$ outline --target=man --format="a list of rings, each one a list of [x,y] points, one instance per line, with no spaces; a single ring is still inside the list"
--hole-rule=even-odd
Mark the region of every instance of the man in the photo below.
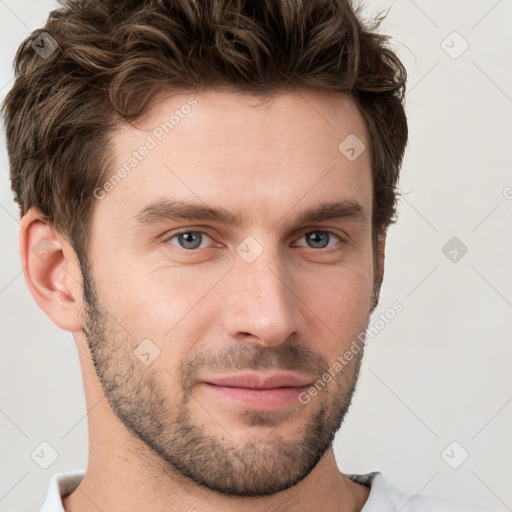
[[[16,82],[3,103],[13,188],[21,210],[20,249],[26,282],[35,300],[56,325],[74,334],[81,365],[88,412],[89,458],[87,470],[58,473],[52,478],[42,512],[137,511],[312,511],[484,510],[464,503],[429,497],[407,495],[393,488],[380,472],[347,476],[338,469],[331,444],[351,404],[363,355],[364,334],[378,301],[383,276],[386,233],[395,213],[395,192],[407,139],[407,125],[403,105],[406,73],[400,61],[385,45],[387,39],[364,27],[348,0],[228,2],[223,0],[63,1],[44,26],[23,42],[16,57]]]

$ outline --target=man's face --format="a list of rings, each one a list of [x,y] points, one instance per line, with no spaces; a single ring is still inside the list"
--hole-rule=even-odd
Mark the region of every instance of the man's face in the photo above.
[[[98,194],[92,226],[84,331],[103,390],[113,410],[131,434],[161,458],[166,467],[218,492],[242,496],[266,495],[288,488],[308,475],[331,444],[349,406],[356,382],[363,350],[335,371],[333,366],[368,325],[374,281],[371,235],[372,189],[369,150],[353,160],[337,148],[352,133],[368,147],[365,125],[353,103],[347,97],[309,92],[282,95],[263,107],[254,107],[258,100],[232,93],[211,91],[193,95],[198,104],[185,109],[189,94],[165,98],[134,126],[124,125],[114,133],[114,173],[133,157],[128,173]],[[266,400],[263,391],[253,391],[254,400],[220,392],[231,391],[204,381],[246,373],[266,375],[290,372],[308,385],[298,398],[296,389],[288,400],[278,393]],[[165,202],[185,202],[238,214],[239,223],[232,225],[212,217],[187,219],[173,218]],[[327,202],[345,202],[359,205],[364,215],[342,215],[298,221],[298,216]],[[315,395],[306,393],[331,368],[332,379],[322,381]],[[161,127],[178,110],[171,129]]]

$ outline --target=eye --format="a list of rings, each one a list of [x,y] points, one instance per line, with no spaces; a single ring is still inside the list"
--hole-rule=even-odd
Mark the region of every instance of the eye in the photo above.
[[[167,239],[168,242],[176,237],[179,243],[179,248],[187,250],[191,250],[200,248],[202,242],[204,237],[210,238],[205,232],[199,231],[181,231],[183,232],[176,233]]]
[[[339,236],[329,231],[311,231],[305,234],[300,238],[305,238],[310,243],[312,248],[324,249],[328,247],[328,243],[334,236],[338,241],[342,241]]]
[[[165,240],[173,245],[177,245],[179,249],[191,251],[196,249],[205,248],[202,244],[205,238],[210,239],[209,235],[202,231],[183,231],[176,233]],[[310,246],[310,248],[321,249],[325,249],[333,246],[328,243],[333,240],[344,241],[337,235],[330,231],[315,230],[306,233],[300,238],[305,238]],[[170,241],[174,239],[178,240],[178,244],[175,244]],[[291,245],[297,246],[296,241]]]

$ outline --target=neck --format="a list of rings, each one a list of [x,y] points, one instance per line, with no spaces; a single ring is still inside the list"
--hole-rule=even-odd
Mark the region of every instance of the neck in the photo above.
[[[245,512],[256,512],[272,510],[276,512],[289,512],[296,511],[298,507],[309,512],[360,512],[369,495],[369,487],[353,482],[340,472],[337,466],[331,447],[311,473],[295,486],[270,496],[251,498],[227,496],[209,490],[179,475],[171,476],[168,471],[153,474],[149,478],[149,472],[139,471],[137,464],[127,460],[126,454],[122,457],[111,457],[111,453],[104,453],[100,467],[90,463],[87,472],[77,489],[62,500],[66,512],[97,512],[97,510],[107,510],[111,512],[129,512],[149,509],[155,512],[176,512],[185,510],[207,512],[233,512],[241,510]]]

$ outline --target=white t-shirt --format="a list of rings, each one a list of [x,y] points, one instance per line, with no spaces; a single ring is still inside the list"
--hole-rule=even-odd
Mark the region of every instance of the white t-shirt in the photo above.
[[[422,495],[408,495],[392,487],[380,472],[375,471],[364,475],[346,474],[344,475],[356,482],[369,486],[371,490],[367,500],[361,512],[493,512],[489,509],[454,500]],[[62,497],[72,492],[79,484],[85,474],[85,470],[75,470],[56,474],[51,478],[45,502],[38,512],[65,512],[62,503]]]

